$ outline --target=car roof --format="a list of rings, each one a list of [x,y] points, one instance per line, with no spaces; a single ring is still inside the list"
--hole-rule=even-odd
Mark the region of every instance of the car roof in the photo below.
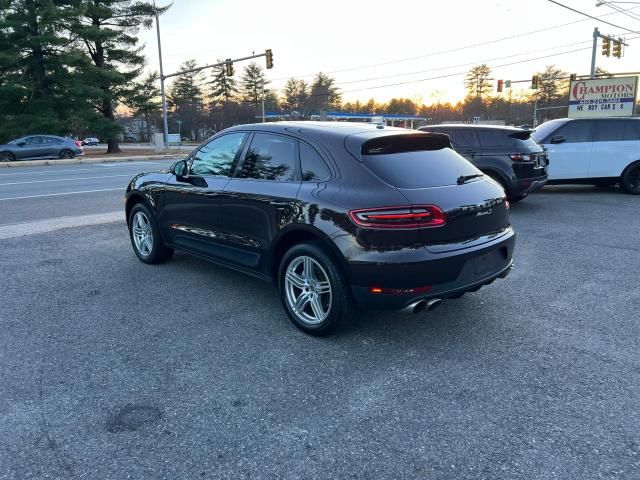
[[[283,121],[277,122],[259,123],[240,125],[226,129],[225,132],[246,130],[270,132],[273,133],[297,133],[313,139],[332,137],[336,139],[344,138],[356,134],[365,133],[369,133],[373,136],[383,135],[392,133],[399,134],[405,133],[407,134],[416,133],[415,131],[397,127],[389,127],[370,123],[327,121]]]
[[[441,128],[445,128],[449,129],[453,128],[460,129],[476,129],[497,130],[511,132],[519,132],[531,130],[530,128],[510,126],[496,125],[464,124],[439,124],[437,125],[428,125],[419,127],[419,130],[425,130]]]

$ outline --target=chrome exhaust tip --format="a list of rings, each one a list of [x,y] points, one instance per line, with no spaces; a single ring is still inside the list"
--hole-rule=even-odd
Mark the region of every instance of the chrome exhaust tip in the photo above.
[[[402,313],[409,313],[418,314],[424,311],[431,311],[438,307],[442,302],[442,298],[434,298],[426,300],[424,299],[418,300],[410,304],[406,307],[402,309]]]
[[[427,311],[432,311],[442,304],[442,299],[440,298],[434,298],[425,302]]]

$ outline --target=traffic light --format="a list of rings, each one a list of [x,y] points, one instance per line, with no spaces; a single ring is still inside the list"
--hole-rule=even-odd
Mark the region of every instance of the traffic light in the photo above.
[[[610,39],[605,37],[602,42],[602,55],[609,57],[611,53],[611,43]]]
[[[622,54],[622,39],[618,38],[617,41],[613,41],[613,56],[617,58],[621,58]]]
[[[273,56],[272,51],[271,49],[267,49],[265,52],[266,60],[266,68],[269,69],[273,68]]]
[[[538,75],[534,75],[532,78],[531,83],[531,89],[538,89],[539,76]]]
[[[234,75],[234,71],[233,62],[231,62],[231,59],[227,59],[225,65],[226,72],[226,76],[230,77]]]
[[[502,92],[503,90],[504,81],[501,79],[497,81],[497,92]]]
[[[573,73],[574,74],[570,74],[570,82],[572,82],[576,81],[577,78],[577,74]]]

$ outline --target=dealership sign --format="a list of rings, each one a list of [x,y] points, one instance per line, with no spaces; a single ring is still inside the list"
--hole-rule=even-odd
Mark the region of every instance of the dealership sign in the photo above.
[[[633,115],[637,89],[638,77],[621,77],[617,78],[572,81],[570,87],[568,116],[575,118],[586,117],[623,116],[629,116]]]

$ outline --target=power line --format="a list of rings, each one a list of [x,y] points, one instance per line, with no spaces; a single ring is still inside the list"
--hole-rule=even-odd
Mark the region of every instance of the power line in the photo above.
[[[567,26],[588,21],[584,19],[565,23],[508,36],[486,41],[485,42],[470,44],[446,50],[410,57],[383,62],[375,64],[371,64],[324,72],[328,74],[332,74],[364,69],[404,62],[419,59],[446,54],[501,42],[506,40],[510,40]],[[287,80],[290,78],[307,78],[315,76],[317,72],[301,75],[291,75],[287,77],[283,77],[272,79],[274,81]],[[618,12],[613,12],[602,15],[602,17],[616,15]],[[628,10],[633,10],[640,7],[635,7]],[[628,30],[622,27],[623,30]]]
[[[640,20],[640,16],[637,15],[616,5],[609,1],[602,1],[599,3],[605,5],[618,12],[635,20]]]
[[[340,85],[350,84],[397,77],[442,70],[486,63],[494,61],[517,57],[536,53],[549,51],[549,48],[535,50],[506,56],[494,57],[494,58],[465,63],[434,68],[419,71],[398,73],[392,75],[388,75],[357,80],[352,80],[339,82]],[[586,41],[578,42],[574,42],[553,47],[555,49],[585,44],[586,43],[591,43],[591,39]]]
[[[422,82],[439,79],[448,78],[465,75],[469,72],[456,72],[458,73],[448,74],[420,79],[375,86],[343,91],[340,93],[352,93],[362,91],[377,89]],[[498,68],[515,65],[548,58],[584,51],[592,49],[590,47],[586,47],[548,55],[502,64],[494,66],[493,68]],[[629,40],[640,38],[640,36],[630,38]]]
[[[595,16],[586,13],[564,4],[559,2],[555,0],[546,0],[548,1],[566,9],[567,9],[579,14],[590,18],[607,24],[624,30],[631,33],[640,33],[640,32],[633,30],[627,28],[607,21]],[[621,12],[616,12],[619,13]]]

